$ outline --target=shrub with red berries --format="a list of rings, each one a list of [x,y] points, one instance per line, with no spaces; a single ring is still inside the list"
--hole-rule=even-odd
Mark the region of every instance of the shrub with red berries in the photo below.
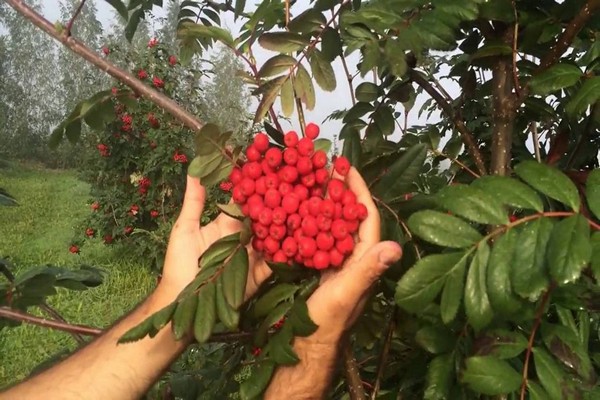
[[[347,188],[343,178],[350,172],[350,162],[344,157],[336,157],[332,167],[328,167],[328,157],[324,150],[315,150],[314,140],[319,136],[319,127],[312,123],[305,126],[306,137],[300,138],[295,131],[288,131],[283,138],[285,146],[281,147],[270,143],[268,136],[263,133],[257,134],[253,142],[245,151],[247,162],[231,171],[228,182],[224,182],[221,188],[227,188],[230,181],[233,201],[240,206],[243,214],[251,219],[253,237],[252,245],[255,250],[263,253],[268,261],[279,263],[296,263],[320,270],[332,267],[340,267],[354,249],[354,235],[358,230],[360,222],[367,217],[367,208],[357,201],[355,194]]]

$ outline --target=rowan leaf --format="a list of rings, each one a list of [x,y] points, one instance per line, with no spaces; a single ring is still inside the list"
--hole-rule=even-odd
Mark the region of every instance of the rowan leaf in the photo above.
[[[120,344],[134,342],[140,340],[146,336],[152,333],[155,329],[153,324],[152,316],[143,321],[139,324],[129,330],[119,338],[118,343]]]
[[[265,62],[259,71],[257,75],[261,78],[265,78],[273,76],[278,75],[284,72],[289,72],[290,68],[295,65],[297,61],[295,58],[285,54],[279,54],[274,56]]]
[[[573,85],[577,83],[583,74],[580,68],[573,64],[561,63],[557,63],[539,74],[532,77],[529,83],[533,94],[542,95],[546,95],[550,93]]]
[[[448,186],[439,191],[436,196],[437,203],[442,207],[457,215],[475,222],[483,224],[504,224],[508,223],[508,215],[502,203],[495,197],[475,187],[464,185]]]
[[[215,297],[216,315],[225,327],[230,331],[235,331],[238,327],[240,314],[237,310],[230,306],[228,302],[226,301],[223,289],[223,275],[220,275],[217,281],[216,286],[216,292]]]
[[[230,217],[242,220],[247,217],[243,214],[243,213],[239,205],[234,203],[231,203],[227,204],[216,204],[219,209],[224,213]]]
[[[517,165],[514,169],[516,174],[528,184],[543,194],[549,197],[559,201],[573,209],[578,213],[580,201],[577,189],[572,181],[563,173],[554,167],[531,160],[527,160]]]
[[[300,64],[297,69],[295,79],[293,83],[296,97],[300,98],[305,105],[308,110],[314,109],[316,100],[315,95],[315,91],[313,83],[308,72],[304,66]]]
[[[361,102],[371,102],[377,99],[379,96],[380,91],[378,86],[370,82],[363,82],[356,87],[355,92],[356,99]]]
[[[282,86],[289,77],[285,75],[273,79],[266,82],[259,88],[262,93],[262,97],[257,108],[254,119],[254,123],[260,122],[273,104],[277,97],[280,93]]]
[[[192,293],[184,297],[178,302],[172,318],[172,327],[175,339],[180,341],[186,334],[191,332],[194,324],[194,318],[198,304],[198,296],[194,293]]]
[[[518,297],[514,294],[511,281],[511,272],[518,235],[516,229],[510,229],[496,240],[492,248],[487,270],[487,279],[488,295],[492,308],[496,313],[507,316],[516,313],[521,307],[521,302]]]
[[[561,221],[554,225],[548,244],[547,258],[550,275],[555,279],[560,286],[577,280],[586,266],[590,262],[592,251],[590,240],[590,229],[587,219],[580,214],[576,214]]]
[[[491,356],[475,356],[465,359],[465,369],[462,375],[462,382],[466,383],[470,388],[476,392],[491,396],[511,393],[519,388],[521,383],[521,375],[507,362]]]
[[[294,90],[291,79],[287,79],[283,84],[281,88],[280,97],[281,109],[284,116],[289,117],[293,114],[295,107],[295,97]]]
[[[201,179],[215,171],[219,166],[222,162],[224,158],[221,152],[217,151],[206,155],[197,155],[192,161],[188,167],[188,175]]]
[[[320,51],[316,49],[314,49],[309,59],[313,76],[318,85],[325,91],[330,92],[336,89],[336,81],[335,74],[330,62],[326,60]]]
[[[199,289],[197,297],[197,307],[195,311],[193,332],[195,338],[198,343],[204,343],[209,339],[216,321],[216,284],[213,282],[209,282]]]
[[[486,242],[481,242],[470,265],[465,286],[465,310],[469,323],[478,331],[488,325],[491,321],[493,317],[493,312],[491,308],[487,292],[486,278],[488,261],[489,260],[490,250]]]
[[[277,333],[270,338],[266,349],[268,352],[271,360],[275,361],[278,365],[292,365],[299,362],[299,358],[292,348],[291,343],[293,339],[293,334],[290,326],[286,325]]]
[[[275,363],[268,360],[263,360],[257,363],[256,363],[249,376],[249,377],[240,384],[240,391],[239,393],[241,400],[254,400],[258,398],[267,387],[270,381],[275,368]]]
[[[450,391],[455,374],[454,369],[455,360],[453,354],[444,354],[436,357],[429,363],[427,370],[425,389],[423,397],[424,400],[442,400],[450,398]]]
[[[475,180],[471,185],[481,190],[494,197],[504,204],[512,207],[526,209],[531,209],[539,212],[543,212],[543,202],[537,193],[528,186],[517,180],[506,176],[488,175]]]
[[[600,77],[596,76],[585,80],[583,84],[571,99],[565,106],[565,111],[569,114],[576,117],[585,112],[591,104],[593,104],[600,99]]]
[[[457,314],[463,298],[465,280],[466,260],[463,263],[451,273],[448,274],[447,279],[442,292],[440,304],[440,312],[442,320],[445,324],[451,323],[455,318]]]
[[[245,246],[239,246],[232,256],[227,262],[224,267],[223,274],[223,289],[225,297],[230,306],[237,310],[240,307],[244,300],[245,291],[248,274],[249,264],[248,252]]]
[[[413,191],[413,185],[420,173],[427,155],[427,148],[425,144],[417,144],[409,149],[404,153],[390,166],[388,171],[374,187],[374,192],[378,194],[382,200],[388,203],[402,199],[405,194]]]
[[[426,241],[440,246],[456,248],[463,248],[471,246],[483,238],[481,234],[466,222],[456,217],[436,211],[428,210],[419,211],[411,215],[407,223],[410,230],[416,235]]]
[[[257,318],[265,316],[275,307],[281,302],[293,299],[294,295],[298,290],[299,286],[287,283],[283,283],[275,286],[262,296],[253,306],[253,315]]]
[[[321,48],[322,54],[324,59],[330,62],[334,61],[336,57],[342,55],[342,44],[340,36],[338,30],[334,29],[330,27],[326,27],[321,34]]]
[[[562,386],[565,380],[565,376],[564,372],[558,363],[543,349],[539,347],[534,347],[533,349],[535,369],[539,380],[549,396],[549,399],[556,400],[562,400]]]
[[[152,320],[153,326],[158,332],[165,326],[166,326],[171,319],[176,308],[178,302],[173,302],[151,316]]]
[[[456,341],[450,330],[440,327],[430,325],[426,325],[417,331],[415,335],[415,342],[425,350],[432,354],[440,354],[448,352],[454,348]]]
[[[310,38],[299,34],[290,32],[267,32],[258,37],[258,41],[261,46],[266,49],[283,53],[289,53],[302,50],[310,43]]]
[[[527,338],[518,332],[501,329],[497,329],[493,330],[485,330],[480,336],[476,337],[473,343],[473,354],[480,356],[493,356],[500,359],[510,359],[518,356],[526,349],[528,343]]]
[[[236,231],[236,233],[223,237],[212,244],[202,255],[199,261],[200,268],[203,269],[209,266],[218,264],[224,261],[228,256],[232,254],[240,242],[240,233]]]

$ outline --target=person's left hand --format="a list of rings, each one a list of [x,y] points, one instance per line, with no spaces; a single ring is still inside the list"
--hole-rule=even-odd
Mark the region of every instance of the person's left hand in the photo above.
[[[175,298],[195,277],[199,270],[198,262],[200,257],[214,242],[223,237],[242,230],[242,222],[222,213],[213,221],[205,226],[200,227],[200,218],[202,214],[206,198],[206,191],[198,179],[188,176],[185,195],[181,212],[172,230],[167,250],[160,287]],[[271,271],[262,257],[256,254],[249,244],[248,248],[250,264],[246,288],[245,299],[251,297],[262,283],[270,276]]]

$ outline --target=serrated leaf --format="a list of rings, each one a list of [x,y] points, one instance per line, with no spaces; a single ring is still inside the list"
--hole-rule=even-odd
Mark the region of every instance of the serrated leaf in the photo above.
[[[275,362],[264,360],[254,365],[249,377],[240,384],[240,391],[239,393],[241,400],[254,400],[260,396],[267,387],[270,381],[275,368]]]
[[[356,87],[355,91],[355,95],[357,100],[363,102],[371,102],[375,100],[379,97],[379,87],[371,82],[363,82]]]
[[[288,23],[287,28],[289,31],[297,33],[305,33],[309,34],[313,33],[317,33],[321,31],[321,26],[328,25],[324,15],[320,12],[312,8],[308,8],[295,17]]]
[[[248,252],[246,247],[240,246],[235,252],[228,262],[225,264],[223,272],[223,288],[225,297],[230,306],[237,310],[240,307],[244,300],[246,283],[248,275],[249,263]]]
[[[573,85],[577,83],[583,74],[579,67],[575,65],[566,63],[558,63],[545,70],[539,74],[532,77],[529,83],[533,94],[541,95],[545,95],[550,93]]]
[[[424,240],[439,246],[458,248],[465,248],[473,245],[482,238],[481,234],[466,222],[456,217],[436,211],[428,210],[423,210],[415,213],[410,217],[407,223],[410,230],[416,235]]]
[[[600,77],[596,76],[585,81],[581,87],[566,105],[565,110],[567,113],[573,116],[578,116],[586,111],[590,105],[596,103],[600,97]]]
[[[316,331],[318,327],[311,319],[308,312],[308,308],[306,302],[297,297],[288,315],[287,324],[292,327],[293,333],[297,336],[308,336],[312,334]]]
[[[398,305],[412,312],[417,312],[421,311],[435,299],[439,293],[448,275],[453,273],[457,270],[463,268],[466,261],[467,255],[461,251],[456,253],[436,254],[427,256],[418,261],[415,265],[406,272],[397,284],[395,295],[395,300]]]
[[[474,391],[490,396],[510,393],[518,389],[521,384],[521,375],[505,361],[489,356],[476,356],[465,359],[465,369],[462,375],[462,381],[468,385]]]
[[[127,8],[124,3],[120,0],[104,0],[108,3],[116,10],[123,19],[125,21],[127,21],[129,16]]]
[[[528,343],[527,338],[520,333],[503,329],[498,329],[494,330],[487,330],[475,339],[473,346],[473,351],[474,355],[483,356],[493,356],[500,359],[510,359],[516,357],[526,349]]]
[[[388,39],[385,44],[384,49],[384,53],[386,61],[389,66],[391,73],[398,78],[402,78],[406,74],[408,67],[406,60],[405,47],[399,39]]]
[[[436,357],[430,362],[427,371],[425,389],[423,397],[424,400],[443,400],[450,399],[450,391],[455,374],[454,371],[454,358],[452,354],[445,354]]]
[[[280,96],[281,109],[284,116],[289,117],[293,114],[295,107],[295,100],[294,89],[292,83],[293,82],[289,79],[284,82],[281,89]]]
[[[257,319],[266,315],[281,302],[292,299],[299,288],[299,286],[291,284],[283,283],[275,286],[266,293],[254,304],[253,310],[253,314]]]
[[[308,110],[314,109],[316,100],[315,95],[315,91],[314,86],[309,74],[305,67],[301,64],[299,64],[296,71],[296,75],[295,79],[293,83],[296,97],[300,98],[305,105]]]
[[[343,123],[350,123],[360,118],[366,114],[370,112],[374,111],[374,107],[372,104],[364,102],[357,102],[354,106],[347,111],[343,119]]]
[[[577,189],[572,181],[563,173],[555,168],[532,160],[528,160],[517,165],[514,169],[516,174],[528,184],[540,192],[549,197],[559,201],[573,209],[578,213],[580,201]]]
[[[596,217],[596,218],[600,219],[600,169],[595,169],[589,173],[586,183],[586,191],[587,203],[590,210]]]
[[[310,44],[310,39],[307,37],[299,34],[288,32],[268,32],[262,34],[258,39],[259,44],[265,49],[275,51],[282,53],[288,53],[301,50]]]
[[[527,209],[531,209],[539,212],[543,212],[543,203],[537,193],[528,186],[517,180],[506,176],[496,176],[488,175],[475,180],[472,184],[472,186],[484,191],[489,195],[495,196],[495,198],[504,204],[517,208]]]
[[[536,373],[542,385],[552,400],[562,400],[562,385],[565,379],[564,372],[556,361],[544,350],[538,347],[534,347],[533,350]]]
[[[336,81],[335,74],[330,62],[325,59],[319,50],[314,49],[309,59],[310,64],[313,75],[313,77],[319,86],[325,91],[332,92],[336,87]]]
[[[465,278],[466,262],[466,258],[465,261],[460,265],[451,273],[449,273],[441,295],[440,306],[440,312],[442,320],[445,324],[451,323],[455,318],[457,314],[463,298]]]
[[[389,167],[389,171],[382,178],[374,187],[374,192],[378,194],[382,200],[388,203],[402,199],[405,194],[411,192],[414,184],[421,171],[427,155],[427,148],[425,144],[419,144],[410,148],[403,154]]]
[[[152,315],[152,319],[153,327],[158,331],[168,324],[172,317],[177,305],[177,302],[173,302],[154,314]]]
[[[257,108],[254,119],[254,123],[260,122],[264,117],[270,108],[273,104],[279,94],[281,90],[282,86],[289,77],[285,75],[273,79],[263,84],[259,89],[262,90],[262,97]]]
[[[503,315],[510,315],[515,313],[521,308],[521,301],[517,298],[513,292],[511,280],[511,272],[515,249],[518,235],[516,229],[511,229],[501,236],[495,241],[491,252],[487,270],[487,278],[488,296],[493,310],[497,313]]]
[[[184,336],[192,331],[194,323],[194,319],[198,305],[198,297],[195,293],[191,293],[179,301],[172,318],[172,327],[174,336],[176,340],[181,340]]]
[[[233,331],[237,330],[239,322],[239,312],[229,305],[225,298],[223,290],[223,274],[217,279],[215,299],[216,305],[216,314],[218,318],[229,331]]]
[[[576,214],[561,221],[556,224],[553,229],[549,240],[547,256],[550,275],[555,279],[560,286],[577,280],[591,259],[590,229],[587,219],[580,214]]]
[[[119,338],[118,342],[119,344],[133,342],[140,340],[151,333],[154,329],[153,324],[152,317],[149,317],[142,322],[138,325],[134,327],[127,331],[124,335]]]
[[[552,230],[553,225],[549,218],[542,218],[526,223],[519,231],[515,249],[511,273],[511,282],[515,292],[524,298],[534,301],[538,299],[542,293],[548,286],[550,281],[546,269],[546,264],[545,259],[547,246]]]
[[[321,51],[324,59],[330,62],[334,61],[336,57],[342,54],[342,44],[340,36],[338,30],[334,29],[330,27],[326,27],[321,34]]]
[[[488,325],[491,321],[493,317],[493,312],[491,308],[487,292],[486,278],[487,274],[487,266],[490,253],[490,249],[486,242],[481,242],[470,265],[465,286],[465,310],[469,323],[478,331]]]
[[[375,123],[381,132],[381,135],[388,136],[394,133],[395,127],[395,119],[393,113],[392,108],[388,106],[379,106],[371,116],[373,123]]]
[[[508,223],[508,215],[502,203],[496,198],[477,188],[465,185],[448,186],[439,191],[436,197],[437,203],[442,207],[457,215],[478,223],[485,224],[504,224]]]
[[[265,62],[258,73],[259,78],[264,78],[273,76],[278,75],[284,72],[289,72],[289,69],[297,63],[295,58],[285,54],[278,54]]]
[[[236,232],[220,239],[213,243],[201,256],[199,263],[201,269],[207,268],[209,266],[218,264],[224,261],[228,256],[232,254],[240,242],[240,233]]]
[[[415,340],[418,345],[431,354],[439,354],[448,352],[454,348],[456,340],[450,331],[442,327],[438,327],[430,325],[426,325],[417,331],[415,335]]]
[[[210,282],[199,289],[197,297],[197,306],[193,318],[193,331],[195,339],[199,343],[203,343],[207,341],[211,334],[216,321],[216,283]]]

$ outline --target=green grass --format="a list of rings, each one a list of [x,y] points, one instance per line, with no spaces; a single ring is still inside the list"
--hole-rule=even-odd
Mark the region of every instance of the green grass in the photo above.
[[[107,247],[98,241],[84,246],[81,255],[77,256],[69,253],[68,248],[76,227],[90,211],[89,186],[78,179],[75,171],[58,171],[13,165],[8,168],[0,168],[0,185],[18,200],[20,207],[0,207],[0,257],[9,258],[16,267],[14,272],[18,274],[30,267],[47,264],[63,266],[92,265],[106,271],[105,283],[98,287],[82,292],[59,290],[58,294],[50,298],[49,303],[70,322],[104,328],[109,326],[138,303],[153,288],[155,280],[142,260],[136,260],[126,256],[115,247]],[[77,342],[68,334],[30,325],[25,325],[0,331],[0,388],[25,378],[37,365],[62,351],[75,349]]]

